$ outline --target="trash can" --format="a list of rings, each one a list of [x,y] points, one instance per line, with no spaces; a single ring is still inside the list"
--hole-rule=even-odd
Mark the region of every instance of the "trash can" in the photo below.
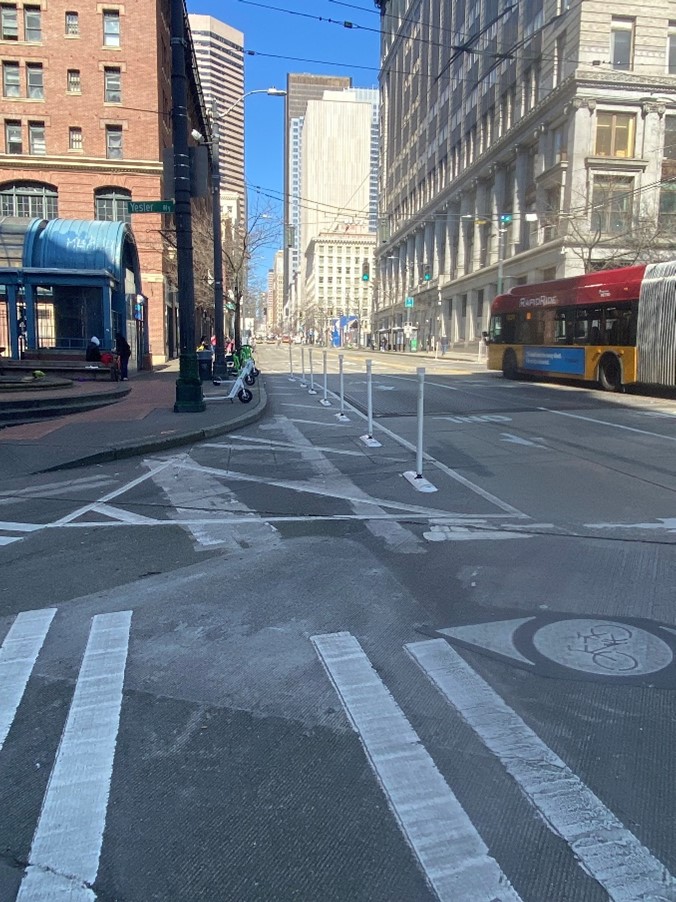
[[[209,349],[202,351],[197,351],[199,373],[200,379],[202,382],[211,380],[212,376],[212,353]]]

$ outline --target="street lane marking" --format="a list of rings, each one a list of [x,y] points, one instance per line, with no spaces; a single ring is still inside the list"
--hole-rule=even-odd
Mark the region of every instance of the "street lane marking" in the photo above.
[[[669,441],[676,441],[676,437],[653,432],[597,419],[590,417],[586,417],[562,411],[559,411],[539,406],[538,410],[565,417],[572,418],[625,431],[628,431],[640,434],[663,439]]]
[[[542,817],[549,828],[566,842],[585,871],[603,886],[613,902],[635,902],[639,899],[649,899],[653,902],[670,902],[676,898],[676,881],[666,868],[603,804],[598,798],[444,639],[435,639],[406,645],[406,650],[448,702],[501,762]]]
[[[229,438],[239,440],[234,443],[231,441],[226,443],[210,442],[201,443],[203,447],[226,449],[270,451],[283,450],[297,451],[302,449],[303,451],[307,450],[307,443],[302,444],[265,439],[251,438],[245,436],[233,435]],[[312,447],[314,451],[364,458],[361,451],[342,450],[324,446],[320,446],[313,443]]]
[[[456,471],[442,463],[427,452],[423,452],[423,459],[472,492],[513,517],[524,519],[528,519],[528,515],[520,511],[516,508],[462,476]],[[400,445],[415,454],[417,450],[415,445],[397,434],[379,422],[375,422],[374,426]],[[367,417],[363,412],[345,400],[345,405],[357,416],[366,421]],[[328,392],[335,398],[339,398],[334,392]],[[304,422],[299,419],[293,422]]]
[[[2,689],[0,696],[0,750],[2,748],[27,685],[29,678],[56,611],[55,607],[36,611],[21,612],[15,619],[0,648],[0,685]]]
[[[92,900],[96,898],[90,887],[96,879],[102,843],[119,722],[132,612],[124,611],[94,616],[69,712],[45,795],[26,870],[15,902],[46,902],[57,899]]]
[[[387,688],[377,675],[355,637],[346,632],[312,636],[311,641],[339,697],[348,718],[359,737],[369,762],[404,835],[421,866],[429,884],[441,902],[516,902],[520,899],[495,860],[489,855],[487,847]]]

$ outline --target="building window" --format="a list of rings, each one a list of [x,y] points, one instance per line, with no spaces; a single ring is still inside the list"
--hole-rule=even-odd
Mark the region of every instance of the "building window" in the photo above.
[[[619,70],[630,70],[632,66],[634,23],[633,19],[617,18],[613,17],[611,24],[611,63],[613,68]]]
[[[106,157],[109,159],[123,159],[123,153],[122,126],[106,126]]]
[[[80,70],[71,69],[67,71],[67,89],[68,93],[81,93],[81,75]]]
[[[26,42],[39,42],[42,40],[41,29],[41,12],[40,7],[32,6],[26,6],[24,9],[24,33]]]
[[[65,14],[65,34],[68,36],[75,36],[79,35],[79,17],[77,12],[71,11],[67,11]]]
[[[18,62],[3,62],[2,66],[3,76],[3,96],[8,97],[20,97],[20,71]]]
[[[94,196],[95,204],[95,217],[97,220],[116,221],[131,223],[131,215],[128,210],[128,204],[132,197],[131,192],[125,189],[116,187],[109,187],[107,188],[97,189]]]
[[[635,116],[631,114],[607,112],[597,112],[595,155],[605,157],[629,158],[634,156]]]
[[[29,122],[28,128],[29,132],[29,153],[38,155],[46,153],[45,132],[44,122]]]
[[[82,151],[83,149],[83,135],[81,127],[69,127],[69,150]]]
[[[0,35],[3,40],[18,40],[18,16],[16,6],[2,5],[0,8]]]
[[[55,189],[48,185],[25,183],[16,183],[0,187],[0,215],[48,219],[55,219],[58,215],[58,195]]]
[[[119,12],[114,10],[107,10],[103,12],[103,44],[107,47],[120,47],[120,19]]]
[[[44,99],[44,85],[43,68],[42,64],[31,63],[26,65],[27,96],[31,99]]]
[[[8,154],[20,154],[23,152],[22,137],[22,127],[20,121],[8,120],[5,123],[5,152]]]
[[[667,62],[668,74],[676,74],[676,21],[670,21],[668,31]]]
[[[633,195],[633,179],[623,177],[597,176],[594,181],[592,200],[592,228],[602,234],[613,235],[628,233],[631,227]]]
[[[104,101],[108,103],[121,103],[121,70],[118,68],[104,68]]]

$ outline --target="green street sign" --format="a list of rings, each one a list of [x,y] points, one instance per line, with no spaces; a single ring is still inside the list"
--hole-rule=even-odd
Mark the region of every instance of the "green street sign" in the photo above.
[[[162,213],[166,214],[174,212],[174,201],[170,200],[162,200],[160,201],[128,201],[128,212],[131,214]]]
[[[405,306],[406,308],[410,308],[414,307],[414,298],[412,297],[407,297],[405,300]]]

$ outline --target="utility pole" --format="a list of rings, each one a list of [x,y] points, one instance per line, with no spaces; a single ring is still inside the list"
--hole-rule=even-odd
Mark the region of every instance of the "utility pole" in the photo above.
[[[190,176],[188,136],[186,52],[186,34],[185,30],[186,14],[184,0],[171,0],[171,39],[172,61],[171,79],[172,97],[172,132],[174,156],[174,184],[180,343],[180,370],[176,385],[175,412],[201,412],[206,408],[199,376],[195,340],[194,307],[194,286]]]
[[[212,171],[213,247],[214,287],[215,353],[213,372],[214,377],[222,377],[226,375],[226,370],[224,340],[224,300],[223,267],[222,228],[221,221],[219,140],[220,136],[217,109],[215,99],[212,103]]]

